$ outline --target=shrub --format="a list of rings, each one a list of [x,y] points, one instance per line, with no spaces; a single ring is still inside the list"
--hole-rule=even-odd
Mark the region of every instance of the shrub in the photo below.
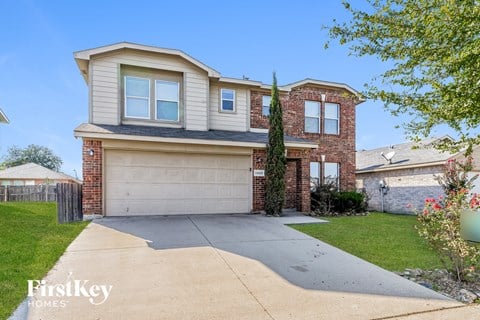
[[[326,184],[315,186],[311,192],[311,211],[319,215],[330,216],[343,214],[348,215],[362,213],[366,212],[367,203],[365,194],[353,191],[338,191],[334,183],[326,183]]]
[[[360,213],[366,211],[366,203],[365,194],[353,191],[347,191],[345,192],[337,192],[335,199],[335,206],[336,211],[341,212],[351,212]]]
[[[468,201],[468,191],[472,186],[473,179],[469,179],[467,174],[471,167],[471,157],[464,163],[454,160],[450,160],[445,164],[443,176],[437,178],[446,193],[445,197],[437,199],[430,198],[425,200],[425,206],[422,212],[418,214],[419,225],[416,227],[419,233],[439,255],[444,266],[455,274],[458,281],[465,281],[480,259],[480,252],[478,248],[462,238],[460,230],[460,216],[463,211],[468,209],[472,206],[476,205],[476,201]]]

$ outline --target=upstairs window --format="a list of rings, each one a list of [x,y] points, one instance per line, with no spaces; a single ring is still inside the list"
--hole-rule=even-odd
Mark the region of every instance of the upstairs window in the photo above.
[[[334,103],[325,103],[325,110],[324,129],[324,133],[327,134],[339,134],[339,105]]]
[[[262,99],[262,115],[265,116],[269,116],[270,114],[270,108],[271,100],[271,96],[263,96]]]
[[[150,119],[150,80],[145,78],[126,76],[125,79],[125,117],[144,119]]]
[[[158,73],[145,71],[140,68],[131,68],[127,67],[121,71],[128,74],[124,76],[123,101],[124,105],[123,116],[126,120],[139,120],[180,123],[182,113],[181,106],[180,81],[177,81],[178,76],[171,73]]]
[[[221,89],[221,111],[231,112],[235,112],[235,90],[229,89]]]
[[[315,101],[305,101],[305,132],[312,133],[320,133],[320,103]]]
[[[156,92],[156,120],[175,121],[175,122],[179,121],[179,82],[174,82],[159,80],[155,80]]]

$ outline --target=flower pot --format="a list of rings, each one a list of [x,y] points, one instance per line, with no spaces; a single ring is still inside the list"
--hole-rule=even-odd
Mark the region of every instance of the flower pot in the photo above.
[[[461,234],[463,239],[471,241],[480,242],[480,210],[474,210],[470,209],[468,210],[464,210],[461,214],[460,227],[461,225]]]

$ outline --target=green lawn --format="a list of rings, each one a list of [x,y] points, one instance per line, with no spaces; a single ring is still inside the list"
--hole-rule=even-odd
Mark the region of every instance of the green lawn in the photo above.
[[[326,218],[331,222],[323,224],[293,225],[291,227],[323,241],[361,258],[391,271],[402,271],[406,268],[434,269],[442,267],[441,263],[434,251],[430,249],[424,240],[420,238],[414,227],[417,222],[415,216],[396,215],[381,213],[371,213],[367,216],[344,217]]]
[[[56,223],[56,203],[40,203],[0,203],[0,319],[7,319],[16,307],[27,296],[27,279],[42,279],[52,267],[75,237],[83,230],[88,222],[83,222],[60,225]]]

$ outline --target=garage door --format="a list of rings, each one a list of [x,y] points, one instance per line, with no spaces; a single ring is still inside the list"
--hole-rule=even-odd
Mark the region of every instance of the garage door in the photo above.
[[[134,215],[179,214],[227,213],[244,213],[250,210],[250,156],[239,156],[200,154],[178,153],[143,152],[119,150],[105,150],[105,187],[106,215]]]

